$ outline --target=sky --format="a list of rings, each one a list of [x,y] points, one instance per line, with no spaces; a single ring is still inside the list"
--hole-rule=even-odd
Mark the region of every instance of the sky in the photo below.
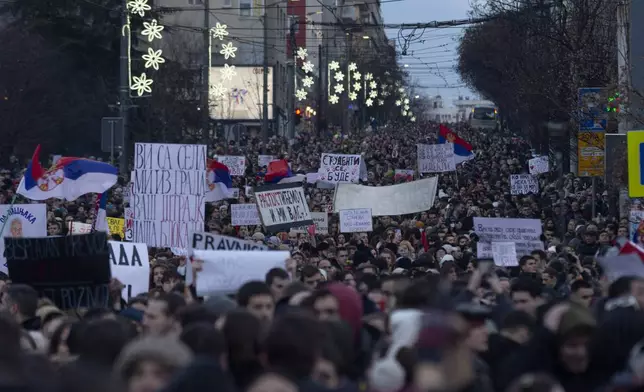
[[[400,65],[408,64],[407,70],[410,74],[415,85],[426,87],[422,91],[429,96],[440,95],[451,98],[456,98],[460,95],[474,95],[471,91],[464,87],[455,69],[458,57],[456,52],[459,37],[462,33],[462,28],[451,27],[442,29],[410,30],[403,30],[401,37],[398,29],[386,29],[387,37],[396,41],[396,48],[399,55],[402,51],[405,37],[409,38],[410,34],[414,34],[407,50],[407,56],[399,56]],[[424,23],[436,21],[446,21],[467,19],[470,8],[469,0],[381,0],[382,13],[385,23]]]

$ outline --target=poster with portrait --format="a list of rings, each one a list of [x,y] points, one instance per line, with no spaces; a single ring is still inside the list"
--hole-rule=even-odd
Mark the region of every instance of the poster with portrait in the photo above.
[[[16,238],[29,237],[43,237],[47,236],[46,204],[15,204],[13,205],[0,205],[0,228],[3,228],[2,233],[2,237]],[[7,273],[6,260],[4,256],[5,243],[3,239],[0,243],[0,272]]]

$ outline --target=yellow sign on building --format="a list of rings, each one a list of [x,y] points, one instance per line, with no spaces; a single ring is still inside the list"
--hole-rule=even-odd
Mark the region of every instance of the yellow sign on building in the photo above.
[[[577,147],[578,145],[578,176],[583,177],[604,177],[605,137],[605,132],[598,131],[590,132],[586,132],[580,131],[578,134]]]
[[[644,197],[644,131],[630,131],[627,133],[628,165],[628,183],[629,197],[633,198]]]

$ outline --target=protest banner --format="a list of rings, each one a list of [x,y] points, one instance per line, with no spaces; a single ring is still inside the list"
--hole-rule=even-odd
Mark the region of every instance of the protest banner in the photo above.
[[[124,239],[126,241],[132,241],[133,237],[133,220],[134,216],[133,213],[133,209],[129,207],[125,207],[124,210],[124,214],[125,226],[124,230],[125,234]]]
[[[251,251],[212,251],[194,250],[193,258],[203,262],[202,270],[197,274],[196,289],[198,296],[210,295],[222,295],[234,293],[245,283],[249,281],[264,281],[267,272],[274,268],[286,269],[286,260],[291,256],[289,251],[273,251],[269,252]]]
[[[519,259],[521,256],[528,255],[534,250],[544,250],[544,245],[540,238],[542,231],[541,223],[539,219],[486,218],[474,217],[473,220],[475,233],[479,236],[479,241],[477,245],[477,258],[484,258],[493,259],[492,243],[497,242],[514,242],[516,255]]]
[[[514,242],[492,242],[492,251],[494,263],[495,265],[503,267],[514,267],[519,265]]]
[[[641,279],[644,278],[644,265],[639,257],[635,254],[626,254],[624,255],[617,255],[601,257],[597,258],[599,264],[602,268],[605,275],[609,283],[611,283],[620,278],[625,277],[637,277]]]
[[[13,283],[30,285],[38,291],[40,295],[51,299],[59,309],[95,308],[107,308],[111,275],[110,268],[110,248],[107,241],[107,234],[103,232],[94,232],[90,234],[34,238],[5,238],[5,252],[9,274]]]
[[[92,231],[92,225],[90,224],[85,223],[81,222],[77,222],[73,221],[75,222],[69,222],[68,225],[68,229],[70,234],[74,235],[91,233]]]
[[[259,155],[258,158],[258,164],[260,168],[268,166],[271,161],[277,160],[275,156],[271,155]]]
[[[417,145],[417,151],[418,169],[419,173],[435,173],[455,171],[456,167],[454,157],[454,148],[452,144],[448,143],[444,143],[442,144],[436,144],[432,145],[420,144]]]
[[[46,204],[14,204],[12,205],[0,205],[0,228],[4,225],[4,229],[0,238],[4,238],[9,237],[14,238],[37,237],[47,237],[47,208]],[[0,272],[7,273],[7,269],[6,260],[4,256],[4,240],[0,240]]]
[[[529,160],[528,163],[529,173],[532,175],[536,175],[549,172],[549,161],[547,156],[540,156]]]
[[[303,189],[300,184],[274,184],[253,189],[262,223],[267,231],[274,232],[284,231],[293,227],[314,225],[310,212],[307,200]]]
[[[359,183],[362,159],[360,155],[331,154],[323,153],[321,157],[320,169],[318,173],[320,174],[319,180],[324,182],[333,183],[352,182]]]
[[[204,225],[206,182],[206,145],[197,145],[135,143],[135,163],[133,199],[132,207],[134,211],[133,226],[133,242],[146,244],[150,247],[187,247],[189,243],[189,233],[203,231]]]
[[[109,232],[110,235],[119,235],[122,240],[126,239],[125,238],[125,219],[121,218],[117,218],[107,217],[106,219]]]
[[[122,296],[126,301],[140,294],[147,293],[149,289],[150,269],[147,244],[109,241],[110,249],[110,261],[112,277],[116,278],[125,286],[122,292]]]
[[[524,195],[532,193],[537,194],[539,193],[539,184],[538,179],[534,176],[530,174],[514,174],[510,176],[511,195]]]
[[[328,213],[324,212],[311,212],[311,216],[315,226],[315,233],[320,234],[327,235],[329,226],[328,221]],[[302,226],[300,227],[294,227],[290,229],[290,232],[300,234],[307,233],[308,226]]]
[[[229,168],[230,176],[244,176],[246,168],[246,160],[245,156],[230,156],[220,155],[215,157],[215,159]]]
[[[333,204],[333,211],[338,214],[341,210],[350,209],[370,208],[373,216],[390,216],[410,214],[429,210],[433,206],[437,191],[437,176],[406,183],[388,186],[373,187],[353,184],[338,184],[335,192]]]
[[[360,209],[353,209],[341,210],[339,215],[340,219],[340,233],[369,232],[373,231],[373,223],[371,209],[367,208],[362,208]]]
[[[238,238],[203,232],[195,233],[192,236],[191,248],[198,250],[215,250],[238,251],[264,251],[268,250],[268,247],[262,244],[251,241],[246,241]]]
[[[258,212],[257,205],[253,203],[254,204],[231,204],[231,222],[233,226],[241,226],[260,225],[261,221]]]
[[[415,172],[414,170],[396,169],[394,173],[394,180],[397,181],[402,180],[409,181],[413,181],[414,176]]]

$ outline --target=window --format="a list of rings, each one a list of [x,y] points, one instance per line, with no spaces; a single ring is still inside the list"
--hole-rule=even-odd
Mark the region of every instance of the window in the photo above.
[[[203,0],[186,0],[188,1],[188,5],[203,5]]]
[[[250,16],[251,14],[252,5],[251,0],[240,0],[239,6],[240,16]]]
[[[222,6],[225,7],[232,7],[232,0],[223,0],[223,2]]]

